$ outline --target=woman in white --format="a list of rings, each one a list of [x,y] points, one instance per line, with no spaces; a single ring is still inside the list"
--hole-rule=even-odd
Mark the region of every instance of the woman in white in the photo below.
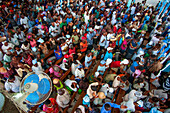
[[[32,61],[32,65],[33,63],[32,70],[33,72],[34,70],[35,74],[37,74],[37,75],[42,73],[44,71],[42,67],[40,62],[36,62],[38,61],[35,59],[33,60]]]
[[[73,75],[75,75],[75,71],[78,66],[81,65],[80,61],[79,60],[75,60],[75,62],[74,60],[71,66],[71,71]]]
[[[79,86],[77,85],[77,82],[75,80],[70,80],[70,79],[68,79],[64,82],[66,86],[68,86],[72,91],[76,92],[78,90]],[[74,85],[72,86],[72,85]],[[74,87],[73,87],[74,86]]]
[[[5,89],[8,91],[12,91],[16,93],[19,92],[20,83],[20,79],[22,79],[17,76],[10,76],[9,78],[5,83]]]
[[[75,79],[82,79],[85,75],[85,73],[82,65],[79,65],[75,71]]]

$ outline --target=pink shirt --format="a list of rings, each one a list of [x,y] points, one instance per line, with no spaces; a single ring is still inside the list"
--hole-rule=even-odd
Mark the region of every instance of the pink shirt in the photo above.
[[[70,47],[69,51],[69,54],[75,54],[75,46],[72,50]]]
[[[33,38],[33,41],[30,41],[31,48],[32,47],[33,47],[37,46],[36,42]]]
[[[125,50],[126,49],[127,45],[127,43],[126,39],[125,39],[122,44],[121,47],[122,50]],[[125,45],[126,47],[124,47]]]

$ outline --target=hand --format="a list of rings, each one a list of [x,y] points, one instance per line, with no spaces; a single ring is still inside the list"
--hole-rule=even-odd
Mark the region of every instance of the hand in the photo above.
[[[92,111],[92,109],[93,108],[89,107],[89,110]]]
[[[122,109],[126,109],[127,107],[128,106],[121,105],[120,108]]]

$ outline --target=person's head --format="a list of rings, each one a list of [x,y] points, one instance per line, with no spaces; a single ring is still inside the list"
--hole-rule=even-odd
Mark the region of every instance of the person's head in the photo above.
[[[17,60],[16,56],[13,56],[12,59],[12,61],[16,61]]]
[[[121,82],[124,83],[126,83],[124,82],[128,79],[127,78],[126,76],[121,76],[123,77],[120,77]]]
[[[77,83],[73,82],[71,85],[72,88],[77,88]]]
[[[104,106],[104,107],[106,111],[110,111],[111,109],[111,108],[110,104],[106,103]]]
[[[14,75],[10,75],[12,76],[9,76],[8,82],[13,82],[15,79]]]
[[[66,91],[62,88],[63,89],[60,89],[56,92],[60,95],[63,95],[65,92]]]
[[[151,100],[154,102],[158,102],[160,100],[156,97],[152,97]]]
[[[91,86],[91,88],[93,91],[97,91],[98,86]]]
[[[15,50],[19,51],[21,49],[17,46],[15,46]]]
[[[136,62],[140,62],[140,58],[138,56],[135,60]]]
[[[50,100],[48,98],[44,103],[46,106],[51,107],[51,105],[52,105]]]
[[[3,67],[3,64],[0,60],[0,67]]]
[[[82,113],[81,109],[80,108],[76,108],[75,112],[73,113]]]
[[[100,62],[100,66],[105,66],[106,62],[103,60],[101,61]]]
[[[89,49],[87,52],[87,56],[91,56],[91,51]]]

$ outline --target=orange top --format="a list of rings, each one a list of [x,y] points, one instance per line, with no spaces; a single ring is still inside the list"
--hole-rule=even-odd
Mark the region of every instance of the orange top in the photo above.
[[[82,46],[82,49],[80,49],[81,52],[85,52],[87,49],[88,45],[87,44],[87,40],[85,44],[82,42],[81,41],[80,46]]]

